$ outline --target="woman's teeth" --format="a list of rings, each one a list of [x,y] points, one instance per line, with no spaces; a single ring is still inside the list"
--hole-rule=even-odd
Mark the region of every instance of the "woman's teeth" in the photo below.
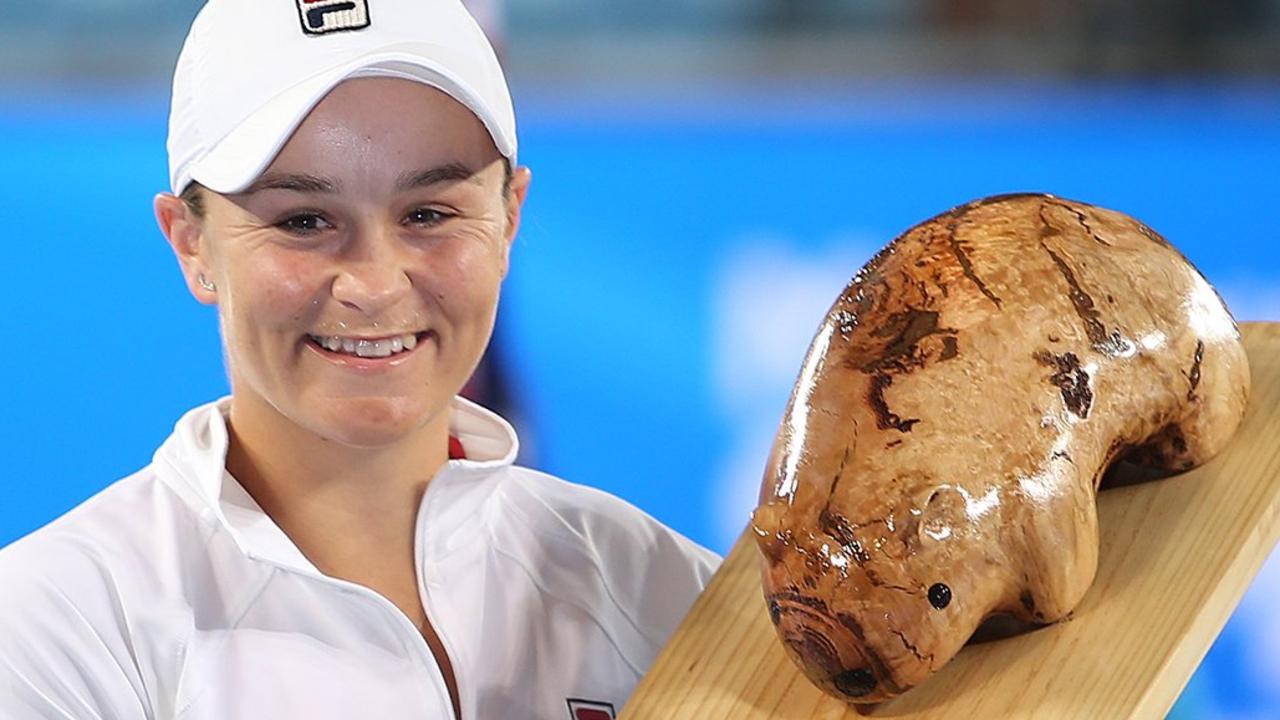
[[[360,357],[388,357],[394,354],[414,349],[418,341],[416,334],[407,334],[399,336],[375,340],[350,338],[338,336],[309,336],[320,346],[330,351],[353,355]]]

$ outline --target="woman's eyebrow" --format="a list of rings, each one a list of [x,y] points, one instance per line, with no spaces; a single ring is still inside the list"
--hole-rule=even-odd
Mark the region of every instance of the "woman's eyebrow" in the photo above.
[[[442,182],[472,180],[479,183],[476,173],[459,162],[452,162],[440,166],[416,172],[404,173],[399,179],[396,186],[397,191],[403,191],[419,187],[423,187]]]
[[[341,192],[341,183],[324,177],[303,173],[269,173],[262,176],[238,194],[242,196],[247,196],[267,189],[280,189],[303,193],[313,193],[336,194]],[[458,162],[451,162],[443,165],[423,170],[407,172],[401,175],[396,184],[396,191],[402,191],[443,182],[471,180],[478,183],[478,178],[475,172]]]
[[[305,193],[337,193],[340,188],[340,183],[321,177],[303,173],[290,173],[286,174],[270,173],[262,176],[245,189],[237,194],[245,196],[269,189],[282,189]]]

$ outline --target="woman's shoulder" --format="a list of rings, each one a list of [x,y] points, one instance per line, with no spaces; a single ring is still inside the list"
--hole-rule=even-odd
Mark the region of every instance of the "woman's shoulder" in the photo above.
[[[597,488],[568,481],[547,473],[516,466],[501,495],[503,516],[518,519],[543,549],[553,548],[560,557],[597,568],[606,582],[629,586],[637,577],[647,572],[676,585],[701,588],[721,562],[719,556],[626,500]],[[621,594],[628,597],[639,596],[628,586]]]
[[[608,492],[514,465],[492,510],[500,514],[489,518],[496,550],[524,566],[524,571],[544,588],[542,592],[579,605],[593,614],[641,669],[645,668],[675,629],[719,565],[722,558],[627,501]]]
[[[75,609],[115,599],[117,584],[114,577],[120,564],[118,555],[142,520],[137,512],[130,518],[123,511],[122,505],[138,505],[125,499],[135,495],[141,482],[136,474],[115,482],[54,520],[0,550],[0,624],[16,623],[26,627],[43,625],[31,621],[34,616]],[[113,517],[125,522],[112,524]]]
[[[548,473],[519,466],[512,466],[502,492],[503,510],[525,520],[536,533],[560,537],[587,548],[599,548],[599,541],[608,541],[609,546],[619,542],[638,547],[648,546],[660,535],[682,536],[646,512],[621,497],[591,486],[569,481]]]
[[[171,556],[168,548],[156,543],[163,534],[165,491],[146,468],[109,485],[54,521],[0,550],[0,698],[0,706],[42,717],[56,705],[63,707],[96,707],[112,718],[143,717],[146,647],[163,645],[164,639],[149,634],[150,627],[136,627],[140,619],[158,616],[154,611],[163,581],[157,568]]]
[[[50,523],[0,550],[0,602],[21,589],[61,587],[65,592],[76,593],[92,578],[118,574],[143,562],[149,564],[164,556],[165,544],[177,543],[179,534],[201,534],[191,526],[191,518],[176,518],[189,514],[148,467],[108,485]],[[42,579],[37,583],[12,582],[16,577],[34,577]]]
[[[0,577],[29,566],[38,566],[46,574],[57,569],[60,560],[101,561],[144,528],[155,507],[154,494],[158,488],[148,467],[113,482],[42,527],[0,549]]]
[[[118,602],[121,591],[130,588],[145,597],[146,588],[162,582],[166,564],[175,565],[185,549],[204,546],[209,534],[205,523],[158,478],[150,465],[112,483],[46,525],[0,549],[0,607],[9,608],[16,602],[37,606],[49,596],[63,596],[78,606]]]

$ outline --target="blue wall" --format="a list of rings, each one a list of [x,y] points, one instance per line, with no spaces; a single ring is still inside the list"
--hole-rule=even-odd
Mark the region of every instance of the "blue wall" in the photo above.
[[[530,91],[521,96],[522,159],[536,175],[504,297],[499,334],[538,465],[551,472],[619,494],[701,542],[723,552],[744,524],[777,420],[809,339],[835,293],[876,249],[913,223],[976,196],[1039,189],[1129,212],[1163,233],[1207,274],[1240,319],[1280,320],[1280,230],[1273,220],[1280,152],[1280,92],[1250,86],[870,86],[833,90],[692,93],[682,98],[566,98]],[[0,364],[9,381],[0,421],[7,467],[0,513],[0,546],[33,530],[109,482],[142,466],[184,409],[226,392],[214,312],[189,299],[151,213],[151,196],[165,187],[165,96],[79,90],[41,97],[0,97],[0,225],[8,260],[0,331],[11,343]],[[1280,675],[1266,653],[1280,633],[1264,602],[1280,580],[1269,564],[1184,695],[1177,717],[1280,717]]]

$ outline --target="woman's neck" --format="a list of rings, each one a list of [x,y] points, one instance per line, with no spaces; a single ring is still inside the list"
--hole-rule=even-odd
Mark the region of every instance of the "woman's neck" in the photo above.
[[[259,505],[322,572],[366,584],[378,577],[384,584],[413,570],[413,540],[418,506],[428,483],[448,458],[448,410],[412,434],[390,445],[374,448],[353,447],[321,437],[290,420],[259,397],[233,397],[229,421],[229,446],[225,467]]]

